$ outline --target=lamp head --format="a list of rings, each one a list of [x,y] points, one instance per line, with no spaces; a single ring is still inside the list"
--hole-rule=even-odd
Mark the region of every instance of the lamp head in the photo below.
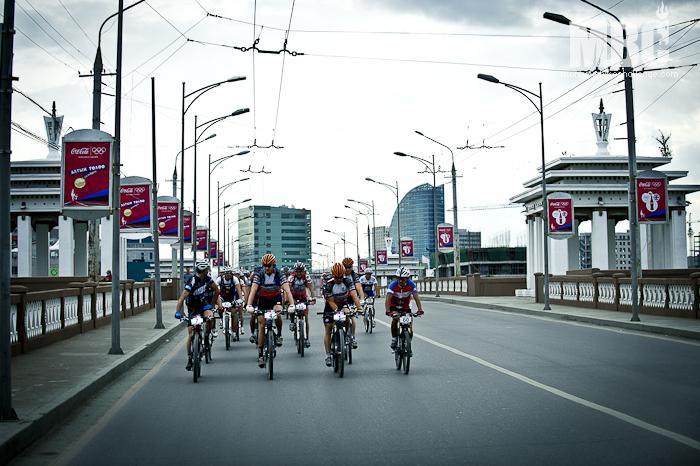
[[[394,152],[395,155],[402,157],[408,157],[409,155],[402,152],[396,151],[398,152]]]
[[[422,136],[425,137],[425,136],[421,131],[415,130],[414,132],[417,134]]]
[[[235,111],[230,115],[232,116],[236,116],[242,114],[247,113],[250,111],[249,108],[242,108]]]
[[[239,202],[242,203],[248,202],[252,200],[253,199],[249,198],[242,201]]]
[[[247,79],[246,78],[245,76],[235,76],[231,78],[230,78],[224,82],[233,82],[243,80]]]
[[[548,12],[543,13],[543,18],[568,26],[572,23],[570,20],[564,16],[559,14]]]
[[[479,73],[477,76],[478,78],[489,82],[499,84],[500,82],[498,79],[493,76],[486,74]]]
[[[367,177],[364,179],[367,181],[373,182],[377,182],[371,178]]]
[[[214,133],[208,136],[208,137],[204,139],[205,141],[216,137],[216,133]]]
[[[250,153],[250,150],[245,150],[241,151],[235,154],[235,156],[245,155],[246,154]]]

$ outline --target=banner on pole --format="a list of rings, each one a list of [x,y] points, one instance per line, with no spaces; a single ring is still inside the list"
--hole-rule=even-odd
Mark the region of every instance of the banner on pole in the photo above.
[[[204,228],[196,228],[196,251],[203,251],[208,252],[207,242],[208,236],[208,230]]]
[[[179,203],[176,198],[172,198],[168,196],[162,196],[158,198],[157,212],[158,210],[158,232],[160,238],[169,238],[173,239],[179,237]]]
[[[454,229],[453,225],[444,223],[437,225],[437,237],[438,251],[441,253],[445,253],[454,252]]]
[[[360,273],[364,273],[365,270],[369,267],[369,263],[368,259],[360,259],[358,268]]]
[[[191,211],[184,210],[183,228],[184,230],[183,239],[186,244],[192,242],[193,217]]]
[[[218,241],[216,240],[210,240],[209,245],[209,256],[207,256],[216,260],[217,256],[218,245]]]
[[[376,264],[381,265],[386,265],[388,262],[388,257],[387,250],[376,250]]]
[[[639,223],[654,224],[668,222],[668,205],[667,178],[664,173],[650,170],[638,173],[636,180],[637,212]]]
[[[572,197],[568,193],[556,192],[548,195],[546,200],[547,202],[547,213],[549,232],[549,236],[555,239],[565,239],[575,235],[574,220],[574,206]]]
[[[151,184],[150,180],[140,177],[126,177],[121,180],[120,185],[120,229],[123,232],[138,233],[151,233]]]
[[[400,242],[400,247],[401,257],[414,257],[414,241],[410,238],[403,238]]]
[[[111,210],[111,198],[112,176],[111,169],[113,146],[113,139],[111,135],[103,131],[88,129],[82,129],[67,134],[63,137],[61,165],[61,203],[63,215],[80,220],[94,219],[109,215]]]

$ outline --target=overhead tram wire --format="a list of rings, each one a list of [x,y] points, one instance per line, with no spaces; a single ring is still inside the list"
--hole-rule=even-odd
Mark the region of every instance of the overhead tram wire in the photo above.
[[[256,102],[256,72],[255,61],[256,53],[252,53],[252,70],[253,104],[252,108],[253,126],[253,135],[254,145],[257,145],[257,124],[256,115],[257,111]],[[257,10],[257,0],[254,0],[253,25],[253,33],[252,38],[254,44],[256,41],[256,32]],[[255,160],[256,153],[256,149],[252,148],[251,162]],[[260,34],[257,39],[258,41],[262,32],[262,28],[261,27]]]
[[[75,18],[68,9],[65,5],[62,0],[58,0],[58,2],[63,8],[72,20],[81,31],[88,41],[96,48],[97,44],[93,41],[81,25]]]
[[[683,79],[687,75],[693,70],[695,69],[695,65],[690,67],[689,67],[687,71],[665,90],[645,107],[642,110],[635,114],[635,118],[639,117],[642,114],[652,106],[665,95]]]
[[[82,61],[76,57],[70,52],[61,44],[50,34],[46,30],[42,25],[38,23],[30,13],[20,4],[16,2],[16,4],[29,19],[52,41],[60,48],[69,56],[78,63],[82,67],[86,65]]]
[[[89,61],[91,60],[84,52],[77,47],[59,31],[52,25],[40,11],[36,9],[32,3],[28,0],[24,0],[39,16],[55,33],[80,54],[84,57]]]

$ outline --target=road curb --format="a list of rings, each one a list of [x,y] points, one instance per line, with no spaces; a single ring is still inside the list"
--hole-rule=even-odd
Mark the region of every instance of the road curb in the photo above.
[[[145,343],[139,348],[118,361],[114,362],[111,366],[101,372],[95,379],[77,387],[62,400],[45,412],[38,414],[38,417],[17,421],[18,425],[25,425],[20,430],[11,435],[9,439],[0,445],[0,464],[6,464],[36,441],[46,434],[61,421],[76,411],[84,402],[98,393],[110,383],[146,357],[151,354],[185,327],[179,324],[174,326],[152,341]]]
[[[505,305],[470,301],[422,296],[421,301],[435,301],[450,304],[492,310],[543,317],[559,320],[582,322],[602,326],[613,327],[644,332],[684,338],[696,340],[700,340],[700,332],[686,329],[675,328],[643,323],[617,321],[600,318],[561,313],[554,311],[535,310],[519,308]]]

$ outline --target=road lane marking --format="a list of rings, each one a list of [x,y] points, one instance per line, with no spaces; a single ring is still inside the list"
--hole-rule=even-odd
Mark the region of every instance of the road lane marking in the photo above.
[[[537,381],[518,373],[489,362],[479,357],[464,352],[421,335],[414,332],[413,336],[444,350],[463,357],[483,366],[491,369],[572,402],[608,415],[623,421],[632,425],[663,436],[675,441],[683,444],[700,451],[700,441],[646,422],[640,419],[621,412],[568,393],[561,390]],[[391,325],[379,319],[375,320],[385,326],[389,327]]]

